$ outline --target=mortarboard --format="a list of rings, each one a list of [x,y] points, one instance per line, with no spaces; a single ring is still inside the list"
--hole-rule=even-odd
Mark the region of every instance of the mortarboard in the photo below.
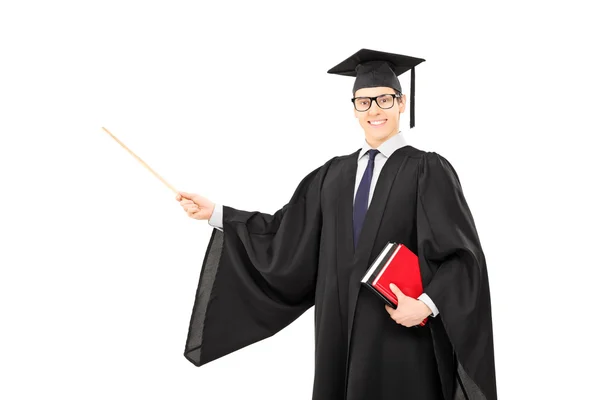
[[[333,74],[356,77],[353,89],[353,96],[358,89],[372,87],[390,87],[402,92],[401,86],[397,76],[411,69],[410,116],[410,128],[414,127],[415,93],[415,71],[413,67],[426,60],[419,58],[367,49],[361,49],[353,55],[348,58],[326,72]]]

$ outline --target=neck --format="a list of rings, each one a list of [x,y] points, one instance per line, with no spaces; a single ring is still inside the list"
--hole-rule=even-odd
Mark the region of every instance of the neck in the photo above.
[[[367,134],[365,135],[365,139],[368,144],[373,148],[377,148],[383,143],[391,137],[398,133],[400,131],[397,129],[392,131],[387,135],[383,137],[374,137]]]

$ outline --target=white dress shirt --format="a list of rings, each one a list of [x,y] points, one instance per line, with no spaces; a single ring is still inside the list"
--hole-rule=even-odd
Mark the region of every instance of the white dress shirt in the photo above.
[[[369,193],[368,204],[370,204],[378,178],[383,167],[387,160],[392,154],[396,150],[408,144],[407,143],[402,133],[399,132],[388,139],[376,148],[380,151],[375,157],[373,174]],[[366,152],[372,148],[365,139],[364,144],[358,155],[357,170],[354,192],[354,199],[361,180],[367,166],[369,157],[365,156]],[[215,204],[214,210],[208,222],[212,226],[222,231],[222,218],[223,210],[221,204]],[[432,311],[431,317],[437,316],[439,311],[429,296],[425,292],[417,298],[428,306]]]

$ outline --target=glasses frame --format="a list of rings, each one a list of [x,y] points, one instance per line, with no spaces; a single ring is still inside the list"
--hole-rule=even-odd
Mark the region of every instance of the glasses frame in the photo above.
[[[380,109],[388,109],[393,107],[394,105],[394,99],[402,97],[401,96],[401,94],[397,94],[396,93],[392,94],[382,94],[377,96],[371,97],[364,96],[356,97],[352,98],[351,101],[353,104],[356,111],[360,112],[364,112],[368,111],[371,107],[374,99]],[[377,99],[384,96],[392,96],[393,99],[391,105],[388,107],[382,107]],[[369,99],[369,105],[367,109],[363,110],[358,110],[355,101],[358,99]]]

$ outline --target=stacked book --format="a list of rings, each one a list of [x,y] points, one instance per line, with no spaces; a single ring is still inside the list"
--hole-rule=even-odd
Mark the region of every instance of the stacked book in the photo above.
[[[374,293],[392,308],[396,308],[398,304],[396,296],[389,287],[392,282],[406,295],[415,299],[423,293],[423,289],[418,258],[413,252],[404,245],[391,242],[388,242],[365,274],[361,282]],[[427,318],[420,323],[420,326],[424,326],[427,320]]]

